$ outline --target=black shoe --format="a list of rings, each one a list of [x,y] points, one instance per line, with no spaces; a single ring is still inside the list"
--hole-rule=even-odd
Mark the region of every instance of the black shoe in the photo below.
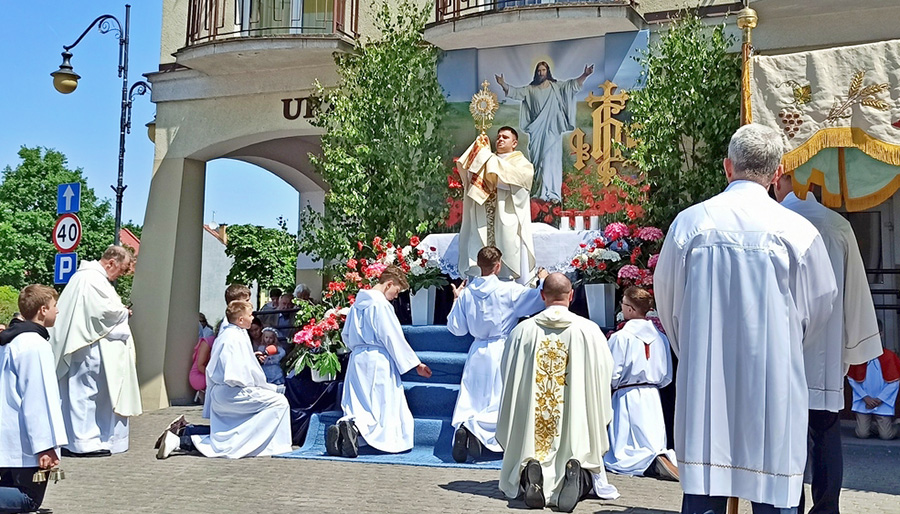
[[[472,459],[477,461],[481,458],[482,454],[482,445],[476,436],[467,430],[468,434],[467,448],[468,454]]]
[[[542,469],[540,463],[533,459],[526,461],[521,480],[524,491],[524,500],[527,507],[534,509],[541,509],[545,507],[546,503],[543,491],[543,478]]]
[[[347,420],[338,423],[340,434],[340,447],[342,456],[350,458],[356,458],[358,455],[358,442],[359,432],[352,420]]]
[[[557,501],[557,506],[560,511],[565,512],[572,512],[580,499],[582,498],[582,482],[583,484],[582,470],[579,462],[575,459],[570,459],[566,464],[563,485],[560,491]]]
[[[341,456],[341,434],[338,425],[332,425],[327,427],[325,435],[325,445],[327,454],[333,456]]]
[[[464,426],[460,426],[455,432],[452,450],[452,458],[458,463],[462,463],[466,462],[468,453],[467,454],[467,449],[469,438],[468,430]]]
[[[111,455],[110,450],[98,450],[90,452],[81,453],[73,452],[65,448],[61,448],[61,455],[65,457],[85,458],[96,457],[107,457]]]

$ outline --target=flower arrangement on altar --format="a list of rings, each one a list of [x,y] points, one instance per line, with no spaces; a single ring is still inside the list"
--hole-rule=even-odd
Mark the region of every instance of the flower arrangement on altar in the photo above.
[[[578,270],[586,284],[613,283],[623,287],[634,285],[650,288],[653,283],[653,270],[658,259],[658,252],[664,238],[663,231],[655,227],[640,227],[619,222],[608,223],[603,232],[603,236],[595,238],[592,243],[582,243],[580,251],[573,257],[572,266]]]

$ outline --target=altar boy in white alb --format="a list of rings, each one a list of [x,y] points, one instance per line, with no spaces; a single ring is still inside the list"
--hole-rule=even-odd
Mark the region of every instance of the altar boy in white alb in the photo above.
[[[500,363],[506,338],[521,318],[537,313],[545,307],[539,289],[526,287],[514,282],[500,280],[497,275],[502,265],[502,252],[495,247],[487,245],[477,253],[477,263],[482,275],[471,279],[467,287],[454,288],[455,301],[447,320],[447,329],[456,336],[471,334],[474,338],[463,371],[459,394],[452,418],[452,424],[455,430],[452,455],[457,462],[465,462],[468,456],[479,459],[482,446],[494,452],[503,451],[495,436],[503,383],[501,378]],[[541,280],[548,274],[544,269],[537,274]]]
[[[797,513],[807,455],[808,394],[802,348],[826,328],[837,293],[829,257],[817,229],[804,218],[780,205],[767,195],[767,187],[781,176],[783,147],[780,134],[771,128],[753,124],[742,126],[732,137],[724,167],[729,184],[723,193],[681,212],[670,227],[654,275],[656,302],[667,336],[678,358],[675,445],[682,488],[684,513],[725,513],[727,497],[750,499],[755,513]]]
[[[135,362],[135,348],[129,324],[130,309],[123,304],[111,282],[133,271],[134,259],[131,253],[121,246],[109,246],[99,261],[83,261],[59,297],[59,316],[50,337],[56,359],[63,414],[69,441],[63,452],[76,456],[105,456],[126,451],[129,445],[128,417],[141,414],[141,402]]]
[[[873,301],[856,237],[848,220],[841,215],[819,203],[810,191],[803,201],[794,194],[792,176],[785,174],[774,185],[776,199],[785,207],[809,220],[819,232],[827,250],[836,281],[838,296],[833,313],[820,337],[809,341],[804,346],[804,360],[809,393],[809,425],[813,504],[811,514],[838,512],[843,468],[840,432],[840,411],[844,405],[843,385],[845,376],[851,365],[864,364],[880,355],[882,348]]]
[[[421,362],[406,340],[390,301],[409,286],[404,272],[396,266],[388,266],[381,274],[378,284],[369,290],[360,290],[348,314],[342,334],[343,341],[352,351],[347,369],[341,403],[344,416],[326,430],[326,449],[329,455],[357,458],[360,440],[381,452],[396,453],[411,449],[414,444],[414,421],[407,403],[400,376],[414,367],[419,375],[427,378],[431,376],[430,368]]]
[[[32,284],[23,289],[18,298],[18,309],[26,319],[11,326],[0,334],[0,512],[33,512],[41,506],[48,482],[35,482],[32,475],[40,469],[49,469],[59,464],[57,449],[67,442],[59,399],[53,353],[48,341],[49,335],[46,327],[52,327],[57,316],[56,291],[50,287]]]
[[[674,480],[678,479],[675,452],[667,448],[666,431],[659,391],[671,382],[672,366],[668,340],[645,315],[652,309],[652,296],[647,290],[631,286],[624,291],[621,305],[626,324],[609,338],[609,345],[614,363],[612,378],[612,396],[613,418],[609,426],[610,451],[605,454],[604,461],[608,470],[618,473],[639,476],[645,475]]]

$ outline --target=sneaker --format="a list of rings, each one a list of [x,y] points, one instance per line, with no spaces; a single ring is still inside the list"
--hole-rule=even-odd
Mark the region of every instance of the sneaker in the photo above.
[[[341,443],[340,430],[338,425],[332,425],[327,427],[325,435],[325,445],[327,454],[333,456],[341,456]]]
[[[180,444],[181,438],[173,433],[168,431],[165,432],[164,438],[159,447],[156,457],[159,459],[166,459],[176,451],[180,449]]]
[[[477,461],[481,458],[482,454],[482,445],[476,436],[467,430],[468,434],[467,448],[468,454],[472,459]]]
[[[358,442],[359,432],[352,420],[347,420],[345,421],[339,422],[341,454],[345,457],[354,458],[358,457]]]
[[[155,442],[154,449],[158,449],[163,441],[167,432],[180,436],[184,428],[188,424],[183,414],[170,423],[166,429],[159,437]]]
[[[660,479],[674,481],[679,481],[679,473],[676,465],[664,454],[659,454],[654,461],[654,466],[656,473]]]
[[[572,512],[580,499],[582,498],[582,470],[579,461],[573,458],[568,461],[565,466],[565,474],[562,487],[558,496],[557,505],[560,512]]]
[[[461,426],[455,431],[452,449],[452,458],[458,463],[462,463],[466,462],[468,453],[467,454],[467,449],[469,438],[468,430],[463,426]]]
[[[546,503],[543,491],[543,478],[541,464],[536,459],[529,459],[526,463],[522,473],[522,486],[524,490],[524,500],[527,507],[534,509],[541,509],[545,507]]]

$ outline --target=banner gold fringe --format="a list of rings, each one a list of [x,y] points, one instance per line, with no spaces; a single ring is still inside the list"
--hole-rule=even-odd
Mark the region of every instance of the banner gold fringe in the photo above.
[[[784,155],[782,160],[785,170],[792,171],[805,163],[821,150],[827,148],[857,148],[870,157],[885,163],[896,166],[900,166],[900,145],[887,143],[874,138],[861,129],[854,127],[832,127],[819,130],[808,140],[798,147]]]

